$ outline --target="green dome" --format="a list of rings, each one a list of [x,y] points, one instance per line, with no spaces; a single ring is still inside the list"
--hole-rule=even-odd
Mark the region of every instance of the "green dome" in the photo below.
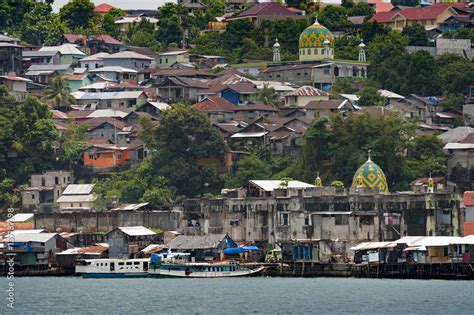
[[[379,188],[380,192],[389,192],[388,187],[385,175],[381,168],[369,158],[356,172],[353,178],[352,187],[356,187],[361,186],[365,188]]]
[[[305,29],[301,34],[299,38],[299,48],[324,48],[324,41],[329,39],[329,46],[334,48],[334,37],[332,33],[325,27],[318,23],[317,19],[314,24]]]

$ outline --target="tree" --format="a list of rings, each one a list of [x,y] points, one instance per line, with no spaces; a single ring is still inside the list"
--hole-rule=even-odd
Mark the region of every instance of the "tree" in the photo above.
[[[96,28],[98,16],[94,10],[96,6],[89,0],[72,0],[65,5],[61,8],[59,14],[62,20],[67,26],[70,30],[76,33],[80,33],[91,30]]]
[[[451,109],[453,109],[459,112],[462,112],[463,108],[463,106],[465,103],[464,95],[459,93],[457,94],[447,94],[444,100],[442,100],[441,105],[442,105],[444,110]]]
[[[359,98],[358,104],[361,106],[383,106],[385,103],[386,99],[379,93],[377,88],[372,86],[367,86],[360,90],[358,94]]]
[[[174,187],[180,195],[195,196],[220,187],[215,168],[204,161],[215,159],[220,160],[227,149],[221,136],[211,125],[209,118],[204,114],[189,106],[182,104],[175,104],[173,107],[163,112],[160,123],[155,131],[153,140],[146,145],[153,150],[152,162],[154,168],[153,173],[167,178],[170,187]]]
[[[226,2],[223,0],[204,0],[204,5],[205,3],[207,7],[205,12],[206,16],[206,19],[209,21],[215,20],[216,17],[219,17],[225,14],[226,10]]]
[[[408,161],[407,159],[408,181],[423,177],[427,177],[431,174],[433,176],[442,176],[446,174],[446,156],[443,151],[443,142],[434,135],[418,136],[410,143]]]
[[[282,105],[280,101],[279,96],[275,89],[267,84],[268,83],[264,83],[263,88],[258,91],[258,97],[259,101],[260,101],[267,105],[278,108]]]
[[[373,41],[377,35],[385,35],[389,33],[390,32],[390,28],[382,24],[376,22],[372,22],[364,21],[361,28],[361,35],[364,41],[364,42],[368,43]]]
[[[440,86],[442,87],[444,94],[457,94],[455,93],[467,94],[468,90],[468,87],[474,84],[474,63],[460,56],[453,54],[445,54],[438,57],[436,61],[439,71]]]
[[[172,43],[174,43],[181,47],[183,42],[184,36],[184,30],[177,16],[173,16],[175,17],[164,18],[160,20],[159,25],[159,29],[156,36],[157,40],[162,43],[166,48]]]
[[[335,44],[334,46],[336,59],[358,60],[359,49],[358,45],[360,44],[360,38],[353,36],[340,36],[335,39]]]
[[[402,34],[408,38],[408,43],[409,45],[418,46],[427,46],[428,44],[428,36],[424,27],[419,23],[414,23],[413,25],[407,26],[403,29]]]
[[[237,164],[237,170],[235,175],[227,178],[226,184],[226,188],[233,188],[240,187],[247,183],[250,180],[265,180],[271,178],[271,170],[270,166],[268,162],[260,159],[254,155],[250,155],[240,160]]]
[[[21,36],[22,40],[35,45],[56,45],[65,32],[65,26],[60,20],[58,15],[53,13],[51,6],[41,3],[35,3],[31,11],[24,15],[23,23],[21,25]]]
[[[52,80],[50,84],[45,88],[44,93],[44,100],[52,101],[54,108],[67,108],[75,102],[75,101],[71,94],[71,90],[69,86],[67,81],[63,79],[62,75],[56,75]]]
[[[410,57],[405,50],[409,39],[397,32],[392,32],[385,35],[376,35],[375,40],[368,44],[368,55],[370,63],[368,70],[368,74],[369,78],[377,82],[380,87],[389,90],[400,93],[401,87],[404,82],[404,76],[410,60]]]
[[[319,22],[330,30],[332,31],[341,30],[345,29],[349,24],[347,18],[348,16],[347,11],[344,7],[340,7],[329,5],[322,10],[318,16]]]
[[[355,5],[347,10],[348,14],[348,16],[365,16],[368,18],[372,17],[375,13],[375,9],[370,6],[366,3],[360,2]]]
[[[51,115],[46,105],[42,104],[36,97],[29,97],[23,103],[18,103],[12,100],[3,88],[0,89],[0,181],[6,178],[11,178],[16,184],[25,182],[33,172],[40,172],[53,166],[55,152],[54,145],[58,135],[54,126],[50,118]]]
[[[60,152],[57,153],[58,158],[60,163],[64,163],[70,170],[74,170],[74,168],[79,162],[82,158],[82,154],[87,147],[86,141],[86,137],[89,126],[86,124],[77,125],[74,120],[71,119],[67,121],[66,128],[59,137],[58,145]]]
[[[110,10],[104,15],[102,25],[104,32],[112,36],[117,37],[119,36],[120,31],[116,24],[115,23],[115,19],[119,17],[126,16],[126,13],[122,10],[117,8],[113,8]]]
[[[402,86],[401,85],[400,91],[404,96],[412,93],[416,93],[423,96],[438,95],[440,90],[438,72],[438,68],[435,62],[435,59],[426,51],[422,50],[416,52],[409,57],[409,64],[406,68]]]

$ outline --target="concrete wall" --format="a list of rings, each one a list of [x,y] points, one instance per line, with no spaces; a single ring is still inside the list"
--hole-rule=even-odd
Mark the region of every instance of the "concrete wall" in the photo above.
[[[77,232],[81,231],[85,233],[106,233],[117,227],[128,226],[144,226],[148,228],[158,228],[164,230],[178,230],[182,212],[177,210],[175,211],[149,211],[143,212],[123,211],[92,213],[94,212],[68,213],[43,213],[35,214],[35,228],[39,229],[41,228],[51,232],[56,232],[58,229],[63,232]]]

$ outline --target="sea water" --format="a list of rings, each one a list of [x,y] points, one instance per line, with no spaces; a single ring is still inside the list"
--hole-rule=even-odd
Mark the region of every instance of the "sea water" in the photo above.
[[[7,294],[8,282],[5,278],[0,279],[3,300],[0,301],[0,313],[33,314],[242,314],[253,313],[276,314],[447,314],[474,314],[474,281],[408,280],[339,278],[271,278],[265,277],[249,278],[189,279],[160,279],[146,278],[124,279],[83,279],[79,277],[27,277],[15,279],[15,309],[8,308]]]

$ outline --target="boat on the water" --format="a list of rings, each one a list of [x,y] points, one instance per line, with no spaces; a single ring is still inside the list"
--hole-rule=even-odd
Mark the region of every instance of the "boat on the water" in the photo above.
[[[139,259],[87,259],[80,262],[76,267],[76,274],[80,274],[83,278],[118,278],[141,277],[147,277],[150,258],[141,258]]]
[[[197,278],[209,278],[232,277],[254,276],[263,272],[264,267],[260,267],[255,269],[251,269],[241,266],[239,262],[235,261],[203,262],[188,262],[187,258],[190,254],[168,254],[167,258],[161,255],[153,254],[152,253],[150,267],[147,272],[154,277]]]

